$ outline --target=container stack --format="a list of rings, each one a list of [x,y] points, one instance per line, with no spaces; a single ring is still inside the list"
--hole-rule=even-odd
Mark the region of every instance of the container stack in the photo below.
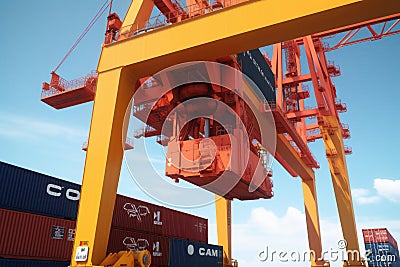
[[[0,162],[0,267],[17,265],[29,267],[50,266],[61,267],[68,266],[72,253],[73,242],[75,237],[75,223],[80,195],[80,185],[62,180],[5,163]],[[168,266],[170,243],[170,239],[177,238],[195,242],[208,243],[208,223],[207,219],[202,218],[117,194],[107,252],[117,252],[123,250],[149,250],[152,256],[152,266],[157,267]]]
[[[363,235],[367,257],[368,267],[400,267],[400,260],[398,246],[397,242],[394,238],[386,228],[378,228],[374,229],[362,229]]]

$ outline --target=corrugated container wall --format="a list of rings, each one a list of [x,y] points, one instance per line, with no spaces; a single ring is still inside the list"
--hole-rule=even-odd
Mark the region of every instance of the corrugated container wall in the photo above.
[[[149,234],[126,230],[117,229],[113,228],[115,229],[111,229],[108,247],[106,252],[114,252],[124,250],[148,250],[151,254],[152,258],[151,259],[152,264],[151,265],[152,267],[159,266],[168,266],[169,246],[169,238],[162,236],[153,235]]]
[[[170,241],[169,267],[205,267],[203,266],[212,267],[223,267],[223,248],[220,246],[212,245],[204,243],[190,241],[172,238]]]
[[[60,218],[75,220],[76,218],[79,200],[80,185],[65,181],[28,170],[5,163],[0,162],[0,208],[14,210]],[[148,233],[160,234],[172,237],[186,238],[197,241],[207,242],[208,238],[208,220],[202,218],[163,207],[128,197],[117,195],[115,205],[112,224],[114,227]]]
[[[127,197],[118,195],[116,199],[113,216],[112,225],[118,228],[140,231],[151,233],[161,234],[164,226],[163,221],[163,216],[162,207],[155,205],[142,201]]]
[[[275,77],[272,71],[261,52],[258,48],[241,53],[237,54],[238,60],[242,67],[242,72],[248,76],[258,87],[261,91],[262,94],[268,102],[276,103]],[[258,96],[261,98],[263,97],[260,95]],[[258,94],[258,91],[255,92]]]
[[[396,240],[394,238],[390,233],[387,228],[377,228],[373,229],[362,229],[364,241],[365,244],[370,243],[389,243],[393,245],[396,249],[398,249],[398,245]]]
[[[70,261],[73,243],[75,235],[75,222],[58,218],[48,217],[15,211],[0,209],[0,257],[8,258],[29,259],[51,260],[60,261]]]
[[[170,237],[174,237],[182,239],[187,239],[207,243],[208,241],[208,220],[200,217],[195,216],[181,212],[167,208],[163,208],[163,230],[162,234]]]
[[[76,184],[65,181],[42,174],[36,172],[11,165],[6,163],[0,162],[0,208],[8,209],[60,218],[75,219],[77,214],[80,186]]]
[[[49,261],[31,260],[8,259],[4,259],[0,258],[0,267],[68,267],[70,263],[68,262]]]

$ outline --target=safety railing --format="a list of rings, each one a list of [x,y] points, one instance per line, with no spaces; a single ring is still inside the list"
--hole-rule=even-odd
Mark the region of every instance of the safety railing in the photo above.
[[[345,130],[349,130],[349,125],[347,124],[341,123],[342,129]]]
[[[139,138],[146,135],[147,133],[156,131],[157,130],[149,125],[147,125],[142,128],[138,129],[134,131],[134,136],[135,138]]]
[[[142,111],[147,111],[151,110],[152,106],[152,104],[140,104],[138,105],[134,105],[132,108],[132,112],[134,117],[135,113],[138,113]]]
[[[346,145],[344,147],[345,154],[349,155],[352,154],[353,150],[352,152],[352,148]]]
[[[54,73],[52,73],[52,79],[49,85],[47,83],[47,87],[43,86],[42,91],[42,98],[54,95],[63,92],[71,90],[78,88],[84,87],[94,92],[96,91],[97,79],[97,75],[96,71],[92,71],[91,73],[83,77],[69,81],[61,77]]]
[[[340,100],[336,100],[335,103],[336,110],[341,113],[342,113],[347,111],[347,107],[346,103],[344,103]]]
[[[307,131],[307,135],[312,136],[321,134],[321,132],[319,128],[314,128],[316,129],[307,130],[306,133]]]
[[[134,140],[128,137],[126,137],[125,143],[124,150],[128,150],[133,148],[134,146]],[[87,151],[88,147],[88,141],[84,141],[86,142],[83,142],[82,146],[82,150]]]
[[[167,146],[170,139],[169,138],[169,137],[162,135],[157,135],[156,140],[156,142],[164,146]]]
[[[128,137],[126,137],[125,143],[125,147],[134,147],[134,140]]]
[[[213,12],[221,9],[227,7],[236,5],[245,2],[252,1],[250,0],[218,0],[216,1],[208,1],[208,3],[202,7],[196,4],[185,6],[181,4],[177,5],[177,10],[165,14],[160,12],[158,15],[152,17],[146,21],[137,22],[137,23],[125,26],[121,28],[117,34],[116,40],[121,40],[146,33],[163,27],[195,17]]]

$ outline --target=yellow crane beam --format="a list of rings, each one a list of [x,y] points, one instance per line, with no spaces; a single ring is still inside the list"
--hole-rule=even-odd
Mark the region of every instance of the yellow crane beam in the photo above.
[[[193,18],[120,41],[112,44],[106,45],[103,49],[98,68],[99,72],[119,67],[128,67],[134,72],[143,77],[153,74],[169,66],[179,63],[196,60],[214,60],[220,57],[280,42],[335,28],[400,12],[400,2],[392,0],[312,0],[305,2],[294,0],[260,0],[246,2]],[[128,17],[124,20],[135,21]]]
[[[77,224],[77,229],[71,266],[98,266],[105,257],[123,154],[124,134],[124,115],[134,91],[134,85],[138,78],[147,76],[169,66],[191,60],[212,60],[227,55],[343,26],[400,12],[400,2],[393,0],[310,0],[305,3],[297,0],[259,0],[244,3],[201,16],[131,38],[126,39],[103,47],[98,67],[99,74],[88,145]],[[75,258],[79,245],[87,246],[89,252],[85,261]],[[129,12],[124,21],[135,21],[131,16],[139,16],[138,12]],[[139,6],[147,0],[136,1]]]

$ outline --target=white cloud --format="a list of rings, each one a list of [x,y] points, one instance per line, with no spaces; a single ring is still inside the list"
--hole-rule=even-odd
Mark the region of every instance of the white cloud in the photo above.
[[[400,180],[380,179],[374,179],[374,187],[379,195],[393,202],[400,202]]]
[[[310,266],[310,262],[298,261],[292,261],[288,256],[288,262],[281,262],[276,253],[273,262],[271,262],[271,255],[272,251],[285,251],[289,252],[294,251],[298,252],[302,255],[308,251],[308,243],[305,214],[294,207],[288,207],[284,215],[279,216],[273,212],[262,207],[253,209],[250,213],[250,217],[246,223],[233,225],[233,256],[238,259],[240,266],[245,266],[258,267],[271,265],[276,266],[290,265],[299,266]],[[263,262],[258,259],[258,255],[261,250],[265,250],[267,245],[270,256],[267,260]],[[334,234],[324,240],[329,242],[330,239],[334,239],[335,245],[338,239],[334,230],[333,232],[330,224],[325,227],[323,222],[322,227],[330,230],[325,232]]]
[[[25,138],[29,140],[35,139],[39,139],[44,137],[53,136],[58,136],[64,138],[71,139],[69,140],[86,139],[89,133],[80,129],[49,122],[41,121],[31,117],[21,117],[13,115],[4,114],[0,114],[0,135],[11,138]]]
[[[400,180],[381,179],[374,179],[374,191],[367,189],[361,188],[357,188],[352,190],[352,195],[355,202],[361,205],[367,204],[371,204],[379,202],[383,198],[396,203],[400,202]]]
[[[357,189],[352,189],[352,196],[353,198],[356,202],[357,203],[361,205],[365,204],[369,204],[376,203],[380,201],[380,197],[371,193],[370,190],[361,188],[355,188]]]

